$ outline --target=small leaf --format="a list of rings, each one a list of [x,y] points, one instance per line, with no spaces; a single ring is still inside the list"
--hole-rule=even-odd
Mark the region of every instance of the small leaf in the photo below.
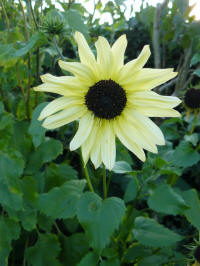
[[[72,180],[67,182],[62,186],[58,188],[54,188],[47,193],[44,193],[40,194],[38,203],[38,207],[40,211],[46,215],[56,219],[57,217],[58,219],[65,218],[71,218],[75,216],[76,214],[77,209],[77,205],[79,198],[80,197],[85,186],[85,180]]]
[[[107,261],[103,260],[100,264],[100,266],[120,266],[120,262],[119,259],[115,258],[116,259],[106,260]]]
[[[62,266],[56,258],[61,250],[60,245],[60,244],[56,235],[52,234],[40,234],[38,239],[35,245],[31,247],[28,248],[25,252],[25,256],[27,261],[29,265],[33,265],[42,266],[46,265],[57,266]]]
[[[42,127],[42,121],[38,121],[38,118],[42,110],[47,104],[48,103],[40,103],[35,109],[32,114],[32,118],[30,126],[28,131],[29,133],[32,137],[33,143],[36,148],[44,141],[45,134],[45,130],[46,131],[44,127]]]
[[[96,266],[98,265],[99,257],[98,255],[92,252],[89,252],[89,253],[85,255],[83,259],[82,259],[78,265],[79,266],[87,266],[91,265],[92,266]]]
[[[191,66],[195,65],[200,62],[200,53],[195,53],[197,54],[194,54],[191,60],[190,65]]]
[[[189,208],[186,204],[183,198],[171,188],[171,186],[167,184],[163,184],[156,188],[156,189],[152,195],[148,198],[148,204],[151,209],[157,212],[174,215],[181,214],[187,209]]]
[[[27,175],[28,174],[31,174],[36,172],[40,169],[43,164],[51,161],[55,159],[58,155],[62,153],[62,145],[60,141],[52,139],[51,139],[44,142],[38,147],[36,151],[31,154],[29,160],[28,165],[25,171]]]
[[[199,139],[198,134],[199,133],[194,133],[191,135],[185,135],[184,138],[187,142],[190,142],[194,145],[192,146],[196,146],[196,144],[197,144]]]
[[[146,246],[153,247],[166,247],[174,245],[176,242],[182,240],[182,237],[160,224],[159,224],[153,219],[142,217],[137,217],[135,221],[135,228],[133,231],[133,233],[136,239],[142,244]]]
[[[78,208],[78,217],[79,221],[85,230],[87,236],[90,241],[91,245],[99,254],[103,249],[109,242],[111,236],[114,231],[118,228],[123,216],[125,212],[125,208],[124,203],[120,198],[113,197],[103,200],[96,194],[91,192],[87,192],[82,195],[79,201]]]
[[[133,171],[131,167],[127,162],[123,161],[117,161],[116,163],[115,161],[114,169],[113,167],[112,171],[118,174],[121,174],[128,173]]]
[[[173,154],[173,164],[177,166],[180,166],[185,168],[190,167],[197,163],[200,159],[200,154],[194,149],[193,148],[189,142],[182,141],[176,148]]]

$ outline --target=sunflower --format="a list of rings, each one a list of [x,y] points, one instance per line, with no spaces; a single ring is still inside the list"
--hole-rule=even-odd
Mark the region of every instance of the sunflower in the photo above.
[[[43,84],[35,88],[36,91],[40,91],[56,93],[63,96],[54,100],[43,109],[38,119],[41,120],[45,119],[42,126],[48,129],[54,129],[60,127],[78,119],[79,121],[79,126],[77,131],[70,143],[70,150],[73,151],[81,147],[82,155],[85,165],[90,158],[95,167],[98,168],[102,162],[110,171],[113,167],[115,162],[116,152],[115,138],[119,139],[127,149],[134,153],[140,160],[145,161],[145,154],[143,149],[157,154],[157,149],[156,145],[164,145],[165,141],[162,132],[152,121],[149,117],[176,117],[180,115],[177,111],[172,109],[181,102],[178,98],[169,96],[161,96],[150,90],[173,78],[178,74],[171,69],[159,69],[143,68],[150,55],[150,49],[148,45],[145,45],[139,56],[135,59],[125,64],[124,63],[124,55],[127,43],[125,34],[118,38],[111,47],[105,37],[99,37],[95,44],[97,53],[97,59],[90,49],[87,42],[81,33],[76,32],[75,37],[78,47],[80,62],[69,62],[59,61],[59,66],[64,70],[72,73],[74,76],[66,76],[56,77],[50,74],[46,74],[41,77]]]

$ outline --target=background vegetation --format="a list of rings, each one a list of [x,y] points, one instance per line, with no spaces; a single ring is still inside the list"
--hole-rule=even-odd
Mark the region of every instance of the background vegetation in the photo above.
[[[166,138],[166,146],[159,148],[158,156],[148,153],[146,162],[142,163],[117,142],[117,161],[114,170],[106,175],[109,185],[108,198],[102,201],[102,169],[94,170],[92,165],[88,163],[88,171],[95,189],[95,193],[88,192],[83,169],[79,158],[79,151],[69,152],[69,143],[76,129],[74,123],[52,131],[46,131],[36,119],[44,106],[57,95],[51,94],[38,94],[31,89],[41,83],[40,75],[48,72],[55,75],[63,75],[56,61],[62,57],[69,61],[77,60],[77,47],[73,37],[74,30],[78,30],[84,34],[93,50],[95,41],[99,35],[103,35],[112,43],[119,35],[126,33],[128,40],[128,46],[126,54],[126,61],[131,60],[138,55],[144,44],[150,44],[153,54],[147,66],[161,68],[173,67],[180,73],[176,79],[156,89],[162,95],[176,95],[182,99],[189,88],[200,88],[200,23],[189,16],[191,9],[188,4],[188,0],[169,0],[156,7],[148,6],[127,21],[124,15],[124,0],[109,1],[104,7],[100,1],[96,1],[95,9],[102,14],[109,12],[113,19],[113,25],[100,24],[94,13],[90,15],[83,5],[74,1],[56,1],[59,5],[59,9],[49,0],[25,1],[1,0],[0,29],[0,177],[0,265],[31,265],[35,266],[74,265],[84,266],[93,265],[109,266],[126,265],[150,266],[169,265],[184,266],[193,264],[195,249],[199,246],[200,214],[199,192],[200,188],[200,136],[199,132],[200,126],[199,109],[191,110],[183,104],[178,108],[183,117],[164,120],[160,119],[155,120],[160,126]]]

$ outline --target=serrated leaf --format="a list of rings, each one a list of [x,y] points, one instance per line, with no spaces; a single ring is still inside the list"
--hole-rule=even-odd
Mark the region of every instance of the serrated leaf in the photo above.
[[[181,214],[187,209],[189,209],[184,200],[179,194],[175,192],[171,186],[167,184],[163,184],[156,188],[156,189],[152,195],[148,198],[148,204],[151,209],[157,212],[174,215]]]
[[[132,168],[131,167],[127,162],[123,161],[118,161],[116,162],[115,163],[115,164],[112,170],[114,172],[118,174],[121,174],[128,173],[132,172]]]
[[[161,255],[157,254],[159,255],[153,255],[143,258],[138,264],[138,266],[147,266],[145,265],[152,266],[160,266],[167,262],[168,261],[168,257],[164,254],[165,255]]]
[[[192,146],[189,142],[182,141],[176,148],[173,154],[173,164],[177,166],[183,167],[185,168],[190,167],[197,163],[200,159],[200,155]]]
[[[28,130],[29,134],[32,136],[32,140],[34,145],[36,148],[44,141],[45,133],[46,131],[44,127],[42,127],[42,121],[38,121],[38,118],[42,110],[48,103],[42,103],[38,105],[33,112],[32,115],[31,123]]]
[[[100,254],[103,249],[109,242],[111,236],[114,231],[118,228],[123,216],[125,212],[125,206],[123,201],[119,198],[113,197],[103,200],[96,194],[92,192],[87,192],[82,195],[79,201],[78,208],[78,219],[85,231],[87,236],[90,241],[90,245]]]
[[[124,201],[127,203],[134,200],[137,194],[138,189],[138,185],[135,178],[132,178],[128,184],[126,188],[124,197]]]
[[[25,171],[26,174],[31,174],[36,172],[40,169],[43,164],[51,161],[55,159],[58,155],[62,153],[62,149],[63,149],[61,142],[57,140],[51,139],[44,142],[36,149],[36,151],[31,154],[29,160],[27,167]]]
[[[92,252],[89,252],[89,253],[85,255],[77,266],[86,266],[90,265],[92,266],[96,266],[98,265],[99,257],[98,255]]]
[[[7,266],[8,264],[8,257],[11,250],[11,244],[12,240],[17,240],[19,236],[20,232],[20,227],[18,223],[8,218],[6,218],[0,217],[0,258],[0,265],[3,266]]]
[[[104,261],[106,260],[103,260],[100,264],[100,266],[120,266],[120,262],[119,259],[115,258],[113,259]]]
[[[182,237],[160,224],[159,224],[153,219],[142,217],[137,217],[135,220],[135,228],[133,231],[133,233],[135,237],[139,242],[140,243],[146,246],[153,247],[166,247],[174,245],[178,241],[182,240]]]
[[[187,191],[181,192],[181,194],[184,199],[186,203],[190,208],[190,209],[185,210],[184,213],[189,222],[194,226],[200,231],[200,201],[196,190],[194,189],[192,189]]]
[[[77,211],[77,204],[85,186],[85,180],[72,180],[67,182],[62,186],[58,188],[54,188],[47,193],[44,193],[40,194],[38,202],[38,207],[40,211],[46,215],[56,219],[57,217],[58,219],[65,218],[71,218],[75,216]]]
[[[124,258],[125,262],[133,262],[137,259],[145,257],[149,255],[151,255],[152,252],[151,249],[141,245],[142,244],[137,243],[135,244],[133,244],[129,249],[128,247],[127,253],[126,253]]]
[[[40,234],[38,239],[35,245],[26,249],[25,253],[25,257],[29,265],[46,266],[44,265],[58,266],[62,266],[56,258],[61,250],[60,245],[60,244],[56,235],[52,234]]]

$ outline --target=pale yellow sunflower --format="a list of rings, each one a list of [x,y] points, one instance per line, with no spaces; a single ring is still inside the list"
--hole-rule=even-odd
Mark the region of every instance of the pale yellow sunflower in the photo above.
[[[169,96],[162,96],[150,90],[175,77],[177,74],[172,68],[166,69],[159,69],[143,68],[150,55],[150,48],[146,44],[138,57],[124,65],[124,55],[127,44],[126,36],[122,34],[111,47],[105,37],[99,37],[95,44],[97,52],[97,59],[90,49],[87,42],[81,33],[75,32],[75,39],[77,42],[80,62],[69,62],[59,61],[59,66],[63,69],[72,73],[74,76],[66,76],[56,77],[50,74],[46,74],[41,77],[43,84],[35,88],[36,91],[40,91],[56,93],[63,96],[54,100],[43,109],[38,119],[41,120],[45,119],[42,126],[48,129],[54,129],[67,124],[75,120],[79,120],[79,126],[77,131],[70,143],[70,150],[73,151],[81,147],[82,155],[85,165],[90,158],[96,169],[103,162],[106,167],[111,170],[114,166],[116,154],[116,148],[115,139],[116,137],[132,152],[141,160],[145,162],[145,156],[144,149],[157,154],[157,149],[156,145],[164,145],[165,141],[161,130],[152,121],[149,117],[176,117],[180,115],[177,111],[171,108],[176,106],[181,102],[178,98]]]

